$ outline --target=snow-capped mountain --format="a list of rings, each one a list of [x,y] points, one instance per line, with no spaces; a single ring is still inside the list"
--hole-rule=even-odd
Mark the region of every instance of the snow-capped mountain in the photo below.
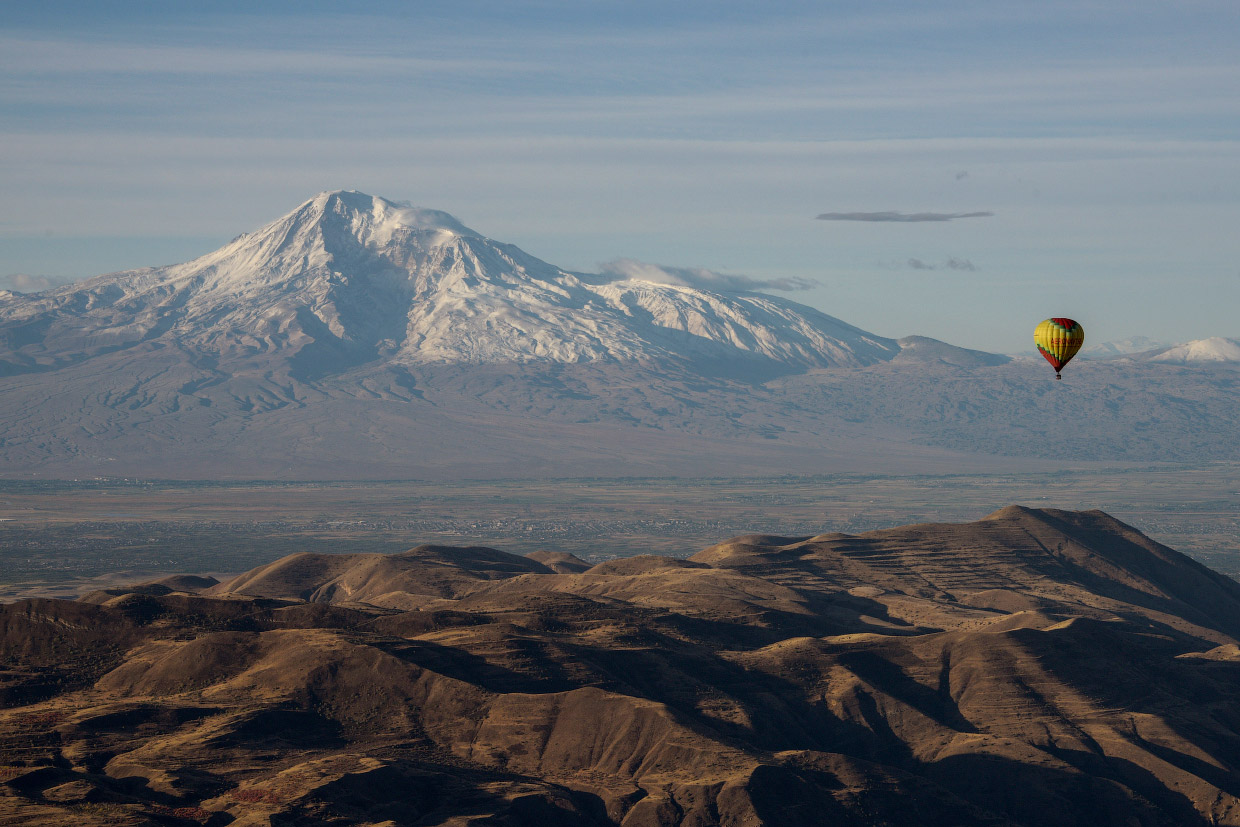
[[[282,218],[190,263],[117,273],[42,292],[0,295],[0,477],[120,476],[194,478],[397,479],[888,472],[929,473],[1037,462],[1059,469],[1064,459],[1175,461],[1240,457],[1233,413],[1240,390],[1231,370],[1179,369],[1169,359],[1240,358],[1235,339],[1165,351],[1082,364],[1056,384],[1041,359],[1009,359],[916,336],[887,340],[784,298],[661,282],[684,274],[627,266],[599,275],[572,273],[475,232],[445,213],[403,206],[356,192],[323,193]],[[1065,403],[1075,412],[1072,429],[1060,427]]]
[[[287,358],[296,374],[310,378],[379,360],[390,365],[724,359],[758,358],[800,366],[862,366],[891,359],[901,347],[801,304],[758,293],[722,294],[692,287],[569,273],[509,245],[486,238],[444,212],[409,207],[358,192],[323,192],[283,217],[203,257],[179,265],[122,272],[41,293],[0,298],[0,326],[8,332],[0,356],[10,372],[47,368],[134,346],[174,347],[219,363],[260,365]]]
[[[1168,347],[1145,354],[1141,357],[1149,361],[1173,364],[1181,364],[1240,363],[1240,339],[1217,337],[1212,337]]]

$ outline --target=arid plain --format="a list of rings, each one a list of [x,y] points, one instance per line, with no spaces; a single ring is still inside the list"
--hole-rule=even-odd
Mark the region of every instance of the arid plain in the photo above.
[[[471,482],[193,483],[104,480],[69,482],[0,480],[0,601],[25,596],[71,596],[105,585],[173,573],[236,573],[296,551],[349,552],[397,552],[423,542],[463,545],[481,544],[520,554],[541,550],[568,552],[592,562],[644,553],[686,557],[725,537],[749,533],[812,535],[826,531],[855,532],[918,522],[974,520],[1007,503],[1070,509],[1100,508],[1223,573],[1240,577],[1240,464],[1127,466],[1034,474],[910,476],[852,475],[771,478],[526,480]]]

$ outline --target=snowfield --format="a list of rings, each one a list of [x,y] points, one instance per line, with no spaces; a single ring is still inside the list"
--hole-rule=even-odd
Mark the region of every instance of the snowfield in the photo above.
[[[392,364],[622,361],[754,357],[805,367],[858,367],[892,359],[901,349],[895,341],[870,334],[809,307],[760,293],[725,293],[637,279],[575,275],[473,231],[445,212],[408,207],[357,192],[325,192],[257,231],[242,235],[221,249],[185,264],[112,274],[50,292],[23,297],[0,310],[0,323],[42,327],[61,344],[74,343],[85,356],[95,347],[124,347],[160,340],[226,360],[270,352],[290,357],[310,346],[327,347],[354,365],[381,358]],[[26,354],[38,360],[38,347]]]

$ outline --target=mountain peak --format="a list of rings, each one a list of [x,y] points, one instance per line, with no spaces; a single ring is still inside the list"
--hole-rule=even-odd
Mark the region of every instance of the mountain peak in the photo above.
[[[477,233],[446,212],[412,206],[353,190],[320,192],[285,215],[211,253],[187,263],[115,274],[92,281],[79,301],[46,304],[49,336],[59,351],[73,341],[72,361],[159,339],[216,359],[306,380],[341,373],[366,364],[481,364],[675,361],[684,364],[736,366],[738,359],[807,367],[858,367],[892,359],[899,346],[806,306],[758,293],[729,294],[693,287],[574,274]]]
[[[443,233],[480,238],[480,234],[467,227],[455,217],[444,211],[410,206],[407,202],[397,202],[353,190],[322,191],[289,215],[308,215],[320,220],[327,220],[333,217],[344,220],[355,226],[369,228],[375,239],[385,243],[400,229],[424,233]]]
[[[206,276],[207,282],[230,292],[297,281],[300,277],[373,269],[374,259],[402,249],[394,258],[404,260],[412,250],[425,254],[451,245],[461,239],[484,241],[484,237],[444,211],[414,207],[357,191],[341,190],[321,192],[285,215],[252,232],[242,234],[226,246],[183,265],[175,265],[167,271],[175,276]],[[381,268],[395,266],[390,261]]]

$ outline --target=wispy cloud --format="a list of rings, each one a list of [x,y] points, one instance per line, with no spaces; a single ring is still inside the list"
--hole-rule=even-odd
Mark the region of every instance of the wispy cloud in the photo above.
[[[723,274],[701,267],[667,267],[625,258],[599,265],[603,276],[611,280],[643,280],[657,283],[701,288],[724,292],[737,292],[767,289],[785,291],[807,290],[819,286],[819,282],[799,277],[763,278],[737,274]]]
[[[957,219],[994,216],[992,212],[985,211],[962,213],[940,213],[936,212],[904,213],[893,211],[881,212],[840,212],[824,213],[815,217],[819,220],[837,221],[886,222],[900,222],[904,223],[921,222],[944,222]]]
[[[950,270],[974,272],[978,270],[975,264],[967,259],[952,257],[939,264],[929,263],[917,258],[909,258],[906,263],[909,268],[916,270]]]
[[[87,39],[33,39],[17,37],[0,37],[0,47],[6,55],[8,66],[23,74],[32,73],[62,75],[86,72],[96,73],[182,76],[196,74],[213,76],[287,72],[302,75],[372,74],[378,72],[415,72],[443,71],[461,74],[489,75],[504,72],[531,72],[541,67],[526,60],[483,57],[416,57],[394,54],[375,54],[364,51],[289,49],[262,47],[222,49],[197,45],[156,45],[132,42],[93,42]]]
[[[33,275],[22,273],[13,273],[15,274],[0,275],[0,289],[23,293],[41,291],[64,285],[77,280],[69,277],[60,277],[44,275]]]

